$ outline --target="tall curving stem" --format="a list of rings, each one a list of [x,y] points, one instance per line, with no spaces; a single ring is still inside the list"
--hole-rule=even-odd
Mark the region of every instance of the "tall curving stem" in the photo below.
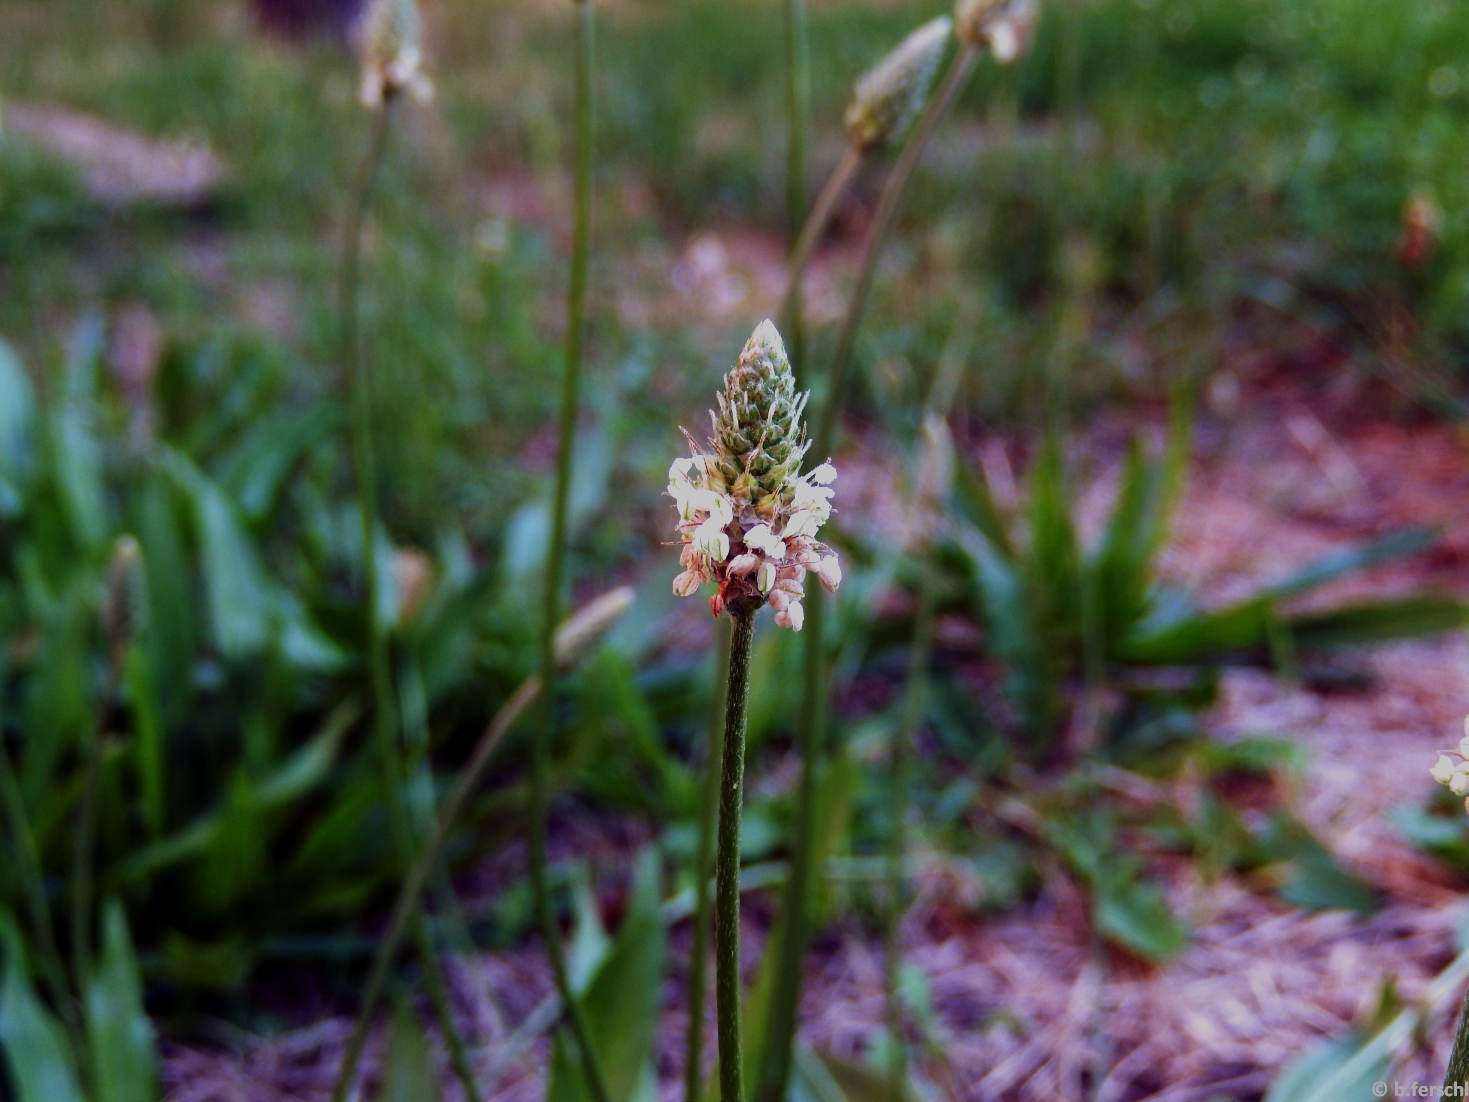
[[[787,94],[788,161],[787,166],[787,222],[792,239],[788,252],[787,281],[780,308],[781,324],[787,329],[793,361],[803,364],[807,345],[801,291],[802,275],[840,195],[852,178],[861,157],[850,146],[822,189],[809,215],[805,212],[809,121],[809,57],[805,0],[786,0],[784,6]],[[801,764],[793,842],[793,867],[784,892],[782,937],[777,947],[776,983],[766,1028],[754,1097],[762,1102],[775,1102],[784,1096],[796,1028],[798,986],[790,978],[799,972],[806,938],[803,920],[809,868],[809,839],[815,792],[815,778],[821,746],[818,718],[803,714],[798,727],[797,750]],[[820,632],[819,595],[805,603],[815,623],[807,630]]]
[[[827,380],[827,392],[816,414],[812,439],[818,452],[831,446],[835,422],[840,412],[855,336],[867,304],[878,255],[890,231],[910,179],[934,129],[973,68],[981,50],[977,45],[962,45],[936,94],[930,99],[886,181],[861,260],[857,284],[846,313]],[[812,818],[815,799],[815,776],[812,768],[803,768],[797,803],[796,845],[786,892],[785,927],[757,1102],[781,1102],[789,1079],[802,980],[800,962],[805,945],[814,839]],[[823,647],[826,600],[818,590],[806,602],[802,704],[800,714],[801,750],[804,762],[813,765],[823,741],[827,705]],[[804,269],[816,238],[838,196],[860,163],[861,153],[850,147],[818,199],[795,255]],[[793,266],[792,287],[799,283],[800,271]]]
[[[570,980],[550,888],[546,839],[550,782],[549,745],[557,734],[555,629],[559,623],[565,585],[569,504],[580,382],[585,349],[592,185],[593,126],[592,73],[594,42],[594,17],[590,0],[574,0],[576,9],[574,55],[575,113],[574,225],[568,296],[564,371],[561,390],[556,471],[549,542],[546,558],[541,664],[543,694],[542,721],[532,737],[530,868],[537,920],[565,1016],[577,1048],[586,1085],[595,1102],[610,1102],[599,1062]]]
[[[83,782],[73,849],[71,916],[72,953],[75,988],[77,992],[86,992],[92,977],[91,941],[92,933],[92,894],[97,833],[97,810],[99,777],[103,751],[102,744],[108,716],[121,681],[126,642],[119,643],[114,640],[111,644],[104,687],[97,706],[97,713],[85,747]]]
[[[791,243],[787,253],[793,258],[806,211],[808,162],[810,95],[809,60],[805,0],[785,0],[783,10],[786,82],[787,140],[787,171],[786,190],[787,230]],[[803,311],[798,282],[787,290],[781,308],[782,322],[791,356],[796,363],[804,362],[806,349]]]
[[[716,1010],[720,1088],[720,1099],[743,1102],[743,1058],[741,1038],[740,927],[740,860],[746,726],[750,666],[756,606],[730,608],[731,625],[720,786],[718,830],[715,876]]]
[[[399,888],[384,934],[379,938],[361,1000],[358,1017],[347,1047],[348,1055],[339,1074],[351,1082],[371,1018],[381,996],[389,970],[395,959],[438,857],[504,738],[541,694],[540,675],[531,675],[510,695],[493,716],[460,769]],[[623,587],[592,601],[563,625],[558,633],[557,656],[559,664],[569,664],[582,644],[594,637],[624,611],[632,599],[632,591]]]
[[[843,320],[828,375],[826,396],[817,413],[812,437],[817,449],[830,447],[832,434],[843,405],[855,339],[868,303],[879,255],[894,224],[899,207],[919,161],[938,123],[967,79],[982,51],[979,44],[964,42],[949,66],[938,89],[929,101],[886,179],[860,261],[858,278]]]
[[[413,852],[411,830],[401,800],[403,780],[396,738],[396,710],[386,632],[380,605],[380,575],[375,547],[378,524],[376,467],[372,427],[372,378],[361,348],[359,309],[362,234],[389,141],[398,93],[388,88],[373,115],[368,147],[353,185],[345,230],[339,287],[340,355],[351,390],[353,452],[358,484],[358,506],[362,552],[374,734],[386,814],[399,872],[406,872]],[[429,928],[415,897],[411,918],[434,1008],[448,1047],[455,1072],[469,1100],[480,1098],[461,1037],[445,996],[446,987]],[[333,1087],[333,1102],[346,1102],[366,1038],[375,999],[364,1000]]]
[[[783,326],[801,320],[801,282],[821,236],[829,224],[837,203],[850,184],[863,160],[863,151],[855,145],[848,145],[822,187],[801,225],[800,231],[788,255],[786,281],[779,314]]]

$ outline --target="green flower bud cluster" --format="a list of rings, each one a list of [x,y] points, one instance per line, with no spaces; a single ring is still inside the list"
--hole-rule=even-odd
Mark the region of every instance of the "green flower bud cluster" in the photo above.
[[[828,461],[803,474],[800,468],[809,446],[802,420],[809,394],[798,391],[783,343],[773,323],[766,319],[753,333],[717,397],[717,410],[710,413],[713,433],[706,453],[690,438],[691,456],[675,458],[669,469],[668,493],[677,507],[681,570],[671,586],[676,596],[691,596],[709,581],[719,586],[709,603],[715,617],[727,609],[754,609],[768,603],[775,611],[775,624],[799,632],[804,620],[804,583],[808,572],[814,572],[824,589],[836,591],[842,576],[837,554],[815,537],[830,515],[836,470]]]
[[[755,329],[725,381],[724,389],[716,397],[718,412],[711,411],[713,455],[716,469],[735,498],[765,505],[789,499],[809,444],[804,438],[803,416],[810,393],[799,392],[782,339],[774,324],[768,318]]]

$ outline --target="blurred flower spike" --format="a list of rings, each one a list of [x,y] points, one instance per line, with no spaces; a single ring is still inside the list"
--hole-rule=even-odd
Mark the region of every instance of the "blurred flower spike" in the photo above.
[[[803,419],[808,393],[798,393],[783,342],[773,323],[766,319],[751,335],[717,399],[718,411],[711,411],[712,438],[703,452],[690,437],[691,456],[676,458],[668,470],[668,492],[677,507],[682,569],[673,582],[674,594],[689,597],[710,581],[719,585],[709,604],[716,617],[728,608],[772,605],[777,625],[800,631],[805,618],[802,602],[807,571],[814,572],[825,589],[835,592],[842,578],[838,557],[815,537],[830,515],[836,469],[827,461],[802,474],[799,467],[808,449]]]
[[[359,33],[362,68],[360,99],[368,108],[376,108],[404,93],[421,103],[432,99],[433,85],[422,70],[421,27],[416,0],[371,0]]]
[[[1007,64],[1015,61],[1028,51],[1033,41],[1039,16],[1039,0],[959,0],[955,10],[955,31],[960,40],[971,47],[988,49],[997,61]]]
[[[1465,718],[1465,734],[1454,751],[1441,753],[1430,771],[1435,780],[1446,787],[1455,795],[1466,797],[1466,811],[1469,811],[1469,717]]]
[[[863,150],[899,140],[923,108],[950,36],[951,20],[941,15],[914,30],[894,49],[856,82],[845,120],[850,139],[857,148]]]
[[[148,614],[147,588],[140,546],[133,535],[123,534],[114,542],[108,564],[101,611],[102,626],[111,646],[115,648],[124,647],[141,633],[146,625]]]

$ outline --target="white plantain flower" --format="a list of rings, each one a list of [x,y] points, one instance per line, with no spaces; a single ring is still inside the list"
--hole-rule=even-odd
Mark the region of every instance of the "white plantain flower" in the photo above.
[[[377,108],[404,91],[420,104],[432,98],[433,85],[423,71],[420,38],[421,33],[420,18],[415,0],[372,0],[363,20],[359,33],[362,73],[360,98],[365,107]]]
[[[756,608],[767,602],[776,610],[776,624],[799,631],[805,619],[801,602],[807,570],[814,570],[824,588],[835,592],[842,574],[835,552],[814,538],[830,514],[836,469],[826,461],[803,476],[799,470],[807,449],[803,416],[808,394],[797,392],[786,351],[776,327],[767,319],[753,333],[717,397],[717,411],[711,411],[712,437],[703,453],[691,439],[692,456],[675,459],[669,469],[668,493],[677,507],[682,569],[672,584],[675,595],[690,596],[708,581],[718,584],[709,606],[716,617],[728,607]]]

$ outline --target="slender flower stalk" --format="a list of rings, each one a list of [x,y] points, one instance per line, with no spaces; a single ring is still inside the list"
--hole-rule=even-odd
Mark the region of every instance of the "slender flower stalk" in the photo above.
[[[593,150],[592,81],[594,17],[590,0],[576,0],[576,26],[574,50],[575,108],[575,208],[558,440],[557,463],[545,580],[541,673],[543,688],[542,721],[531,742],[530,871],[537,918],[552,973],[579,1056],[586,1085],[595,1102],[609,1102],[604,1077],[569,976],[550,890],[546,839],[550,781],[549,744],[557,734],[555,630],[560,618],[565,574],[570,485],[586,327]]]
[[[743,1060],[740,1031],[739,871],[746,711],[755,613],[767,602],[775,611],[775,624],[798,632],[803,626],[806,572],[815,572],[823,588],[834,592],[842,578],[837,556],[815,537],[830,514],[836,470],[827,462],[802,475],[801,466],[809,447],[803,417],[809,395],[798,392],[781,336],[768,319],[754,330],[710,412],[712,436],[705,451],[688,438],[693,454],[670,465],[668,492],[675,502],[682,548],[679,573],[672,584],[676,596],[691,596],[710,581],[718,585],[708,604],[716,617],[727,611],[732,617],[721,766],[715,882],[716,997],[721,1099],[743,1099]]]
[[[707,966],[710,914],[710,880],[714,855],[712,847],[720,789],[722,758],[724,712],[732,644],[730,634],[721,634],[709,728],[709,736],[695,857],[695,907],[689,981],[689,1021],[686,1037],[685,1064],[685,1102],[698,1102],[702,1094],[702,1065],[705,1006],[707,994]]]
[[[479,784],[493,756],[516,722],[541,694],[542,682],[538,674],[527,678],[500,707],[476,743],[444,801],[431,830],[402,881],[385,933],[381,938],[366,981],[356,1021],[339,1072],[338,1086],[352,1081],[366,1039],[368,1027],[412,916],[416,913],[423,892],[445,842]],[[589,603],[559,627],[554,639],[558,665],[566,667],[631,605],[632,590],[622,586]]]
[[[899,1102],[905,1096],[906,1058],[900,990],[901,949],[900,944],[901,917],[906,907],[906,880],[904,862],[907,846],[908,797],[911,787],[911,752],[921,726],[932,649],[935,606],[935,578],[926,566],[919,575],[902,720],[894,737],[890,760],[888,863],[888,897],[884,920],[886,1022],[890,1039],[889,1092],[892,1102]],[[953,443],[942,415],[931,406],[924,418],[914,511],[908,525],[908,550],[918,556],[930,545],[942,521],[944,503],[953,477]]]
[[[807,27],[805,0],[784,0],[784,15],[787,127],[787,240],[794,240],[802,226],[807,194],[807,163],[810,91]],[[782,303],[781,321],[786,327],[791,353],[799,363],[805,357],[805,329],[802,305],[798,290],[792,299]]]
[[[800,742],[803,765],[798,790],[792,866],[785,894],[785,922],[757,1094],[758,1102],[779,1102],[784,1097],[790,1073],[802,981],[801,964],[807,938],[809,896],[813,862],[816,764],[824,741],[827,689],[824,666],[825,603],[819,593],[809,603],[810,632],[804,647]],[[857,81],[845,118],[850,145],[818,197],[793,253],[788,280],[785,313],[834,206],[868,151],[900,141],[917,118],[920,132],[903,150],[895,175],[926,125],[931,132],[933,103],[924,111],[939,63],[948,45],[953,22],[941,16],[921,26]],[[842,355],[839,344],[839,357],[829,377],[827,398],[817,419],[815,439],[828,440],[830,421],[841,390]],[[866,280],[859,280],[859,295],[864,306],[871,272],[865,263]],[[876,252],[873,239],[869,240],[864,262]],[[848,324],[862,312],[854,303]],[[889,199],[894,211],[899,196]]]
[[[894,224],[899,207],[919,161],[939,121],[967,79],[980,55],[981,47],[965,42],[950,64],[938,90],[928,104],[884,183],[873,222],[863,249],[857,280],[843,320],[828,376],[826,397],[816,417],[812,438],[828,444],[845,399],[845,390],[855,338],[868,303],[879,255]]]
[[[817,416],[813,438],[829,446],[829,436],[841,411],[855,338],[866,309],[879,255],[894,224],[898,208],[935,128],[966,81],[981,54],[987,51],[998,61],[1007,65],[1019,59],[1031,46],[1038,18],[1038,0],[959,0],[953,25],[959,48],[940,85],[920,117],[884,185],[859,266],[857,281],[840,332],[829,373],[827,396]]]
[[[856,82],[845,116],[849,144],[817,196],[789,256],[786,287],[781,300],[780,316],[784,325],[796,322],[800,315],[800,290],[803,274],[839,200],[869,152],[899,142],[925,102],[949,37],[950,19],[941,16],[920,26]],[[798,209],[792,215],[792,226],[800,219]]]
[[[779,316],[783,325],[794,325],[801,317],[801,283],[817,244],[828,225],[838,202],[851,183],[862,163],[865,153],[856,145],[848,145],[837,164],[829,175],[801,226],[800,233],[792,247],[788,261],[786,283],[782,296]]]
[[[802,219],[805,203],[806,155],[809,101],[803,0],[786,0],[786,28],[790,156],[788,168],[788,230],[794,237],[788,256],[786,289],[781,300],[779,318],[791,340],[791,349],[798,362],[804,360],[807,346],[801,276],[841,194],[845,191],[862,159],[856,145],[850,145],[825,183],[809,215]],[[819,747],[814,737],[815,728],[802,723],[797,732],[797,750],[801,766],[793,849],[798,849],[808,831]],[[764,1099],[772,1079],[784,1079],[784,1053],[790,1048],[781,1014],[773,1013],[767,1018],[767,1032],[761,1050],[765,1057],[757,1073],[755,1097]],[[804,941],[804,933],[786,921],[774,950],[779,956],[778,976]],[[785,914],[799,916],[803,908],[792,900],[805,894],[804,876],[792,875],[786,886]]]
[[[92,971],[91,952],[92,887],[96,842],[97,788],[102,754],[102,741],[112,703],[120,683],[128,647],[141,628],[146,607],[142,594],[142,570],[139,545],[132,535],[123,535],[115,542],[106,577],[100,618],[108,649],[107,670],[103,690],[97,704],[96,715],[85,750],[85,769],[73,855],[72,882],[72,945],[74,980],[78,992],[86,990]]]
[[[376,545],[378,526],[377,484],[372,421],[372,377],[362,349],[359,315],[363,232],[388,145],[397,104],[405,94],[421,102],[430,97],[432,88],[421,69],[418,14],[415,0],[377,0],[366,12],[361,39],[362,68],[361,101],[372,111],[368,146],[350,194],[339,283],[340,357],[351,389],[353,454],[358,483],[358,502],[369,669],[373,703],[373,728],[385,809],[396,864],[405,871],[414,851],[412,832],[402,800],[403,774],[396,734],[396,708],[386,627],[381,606],[381,581]],[[449,1049],[454,1070],[471,1102],[479,1097],[464,1045],[447,1000],[445,980],[426,920],[415,904],[411,917],[434,1008]],[[361,1033],[344,1056],[333,1091],[334,1102],[345,1102],[373,1006],[369,1002],[358,1014]]]
[[[740,961],[740,862],[744,764],[749,674],[755,615],[759,605],[746,602],[731,609],[730,652],[721,773],[716,868],[715,936],[716,946],[716,1010],[721,1099],[743,1100],[743,1055],[741,1037]]]
[[[8,754],[0,739],[0,800],[4,804],[6,825],[14,842],[18,868],[38,950],[38,969],[50,992],[53,1004],[73,1031],[79,1026],[71,1002],[68,998],[63,959],[56,942],[54,927],[33,832],[30,828],[19,783]],[[0,694],[0,706],[4,695]]]

